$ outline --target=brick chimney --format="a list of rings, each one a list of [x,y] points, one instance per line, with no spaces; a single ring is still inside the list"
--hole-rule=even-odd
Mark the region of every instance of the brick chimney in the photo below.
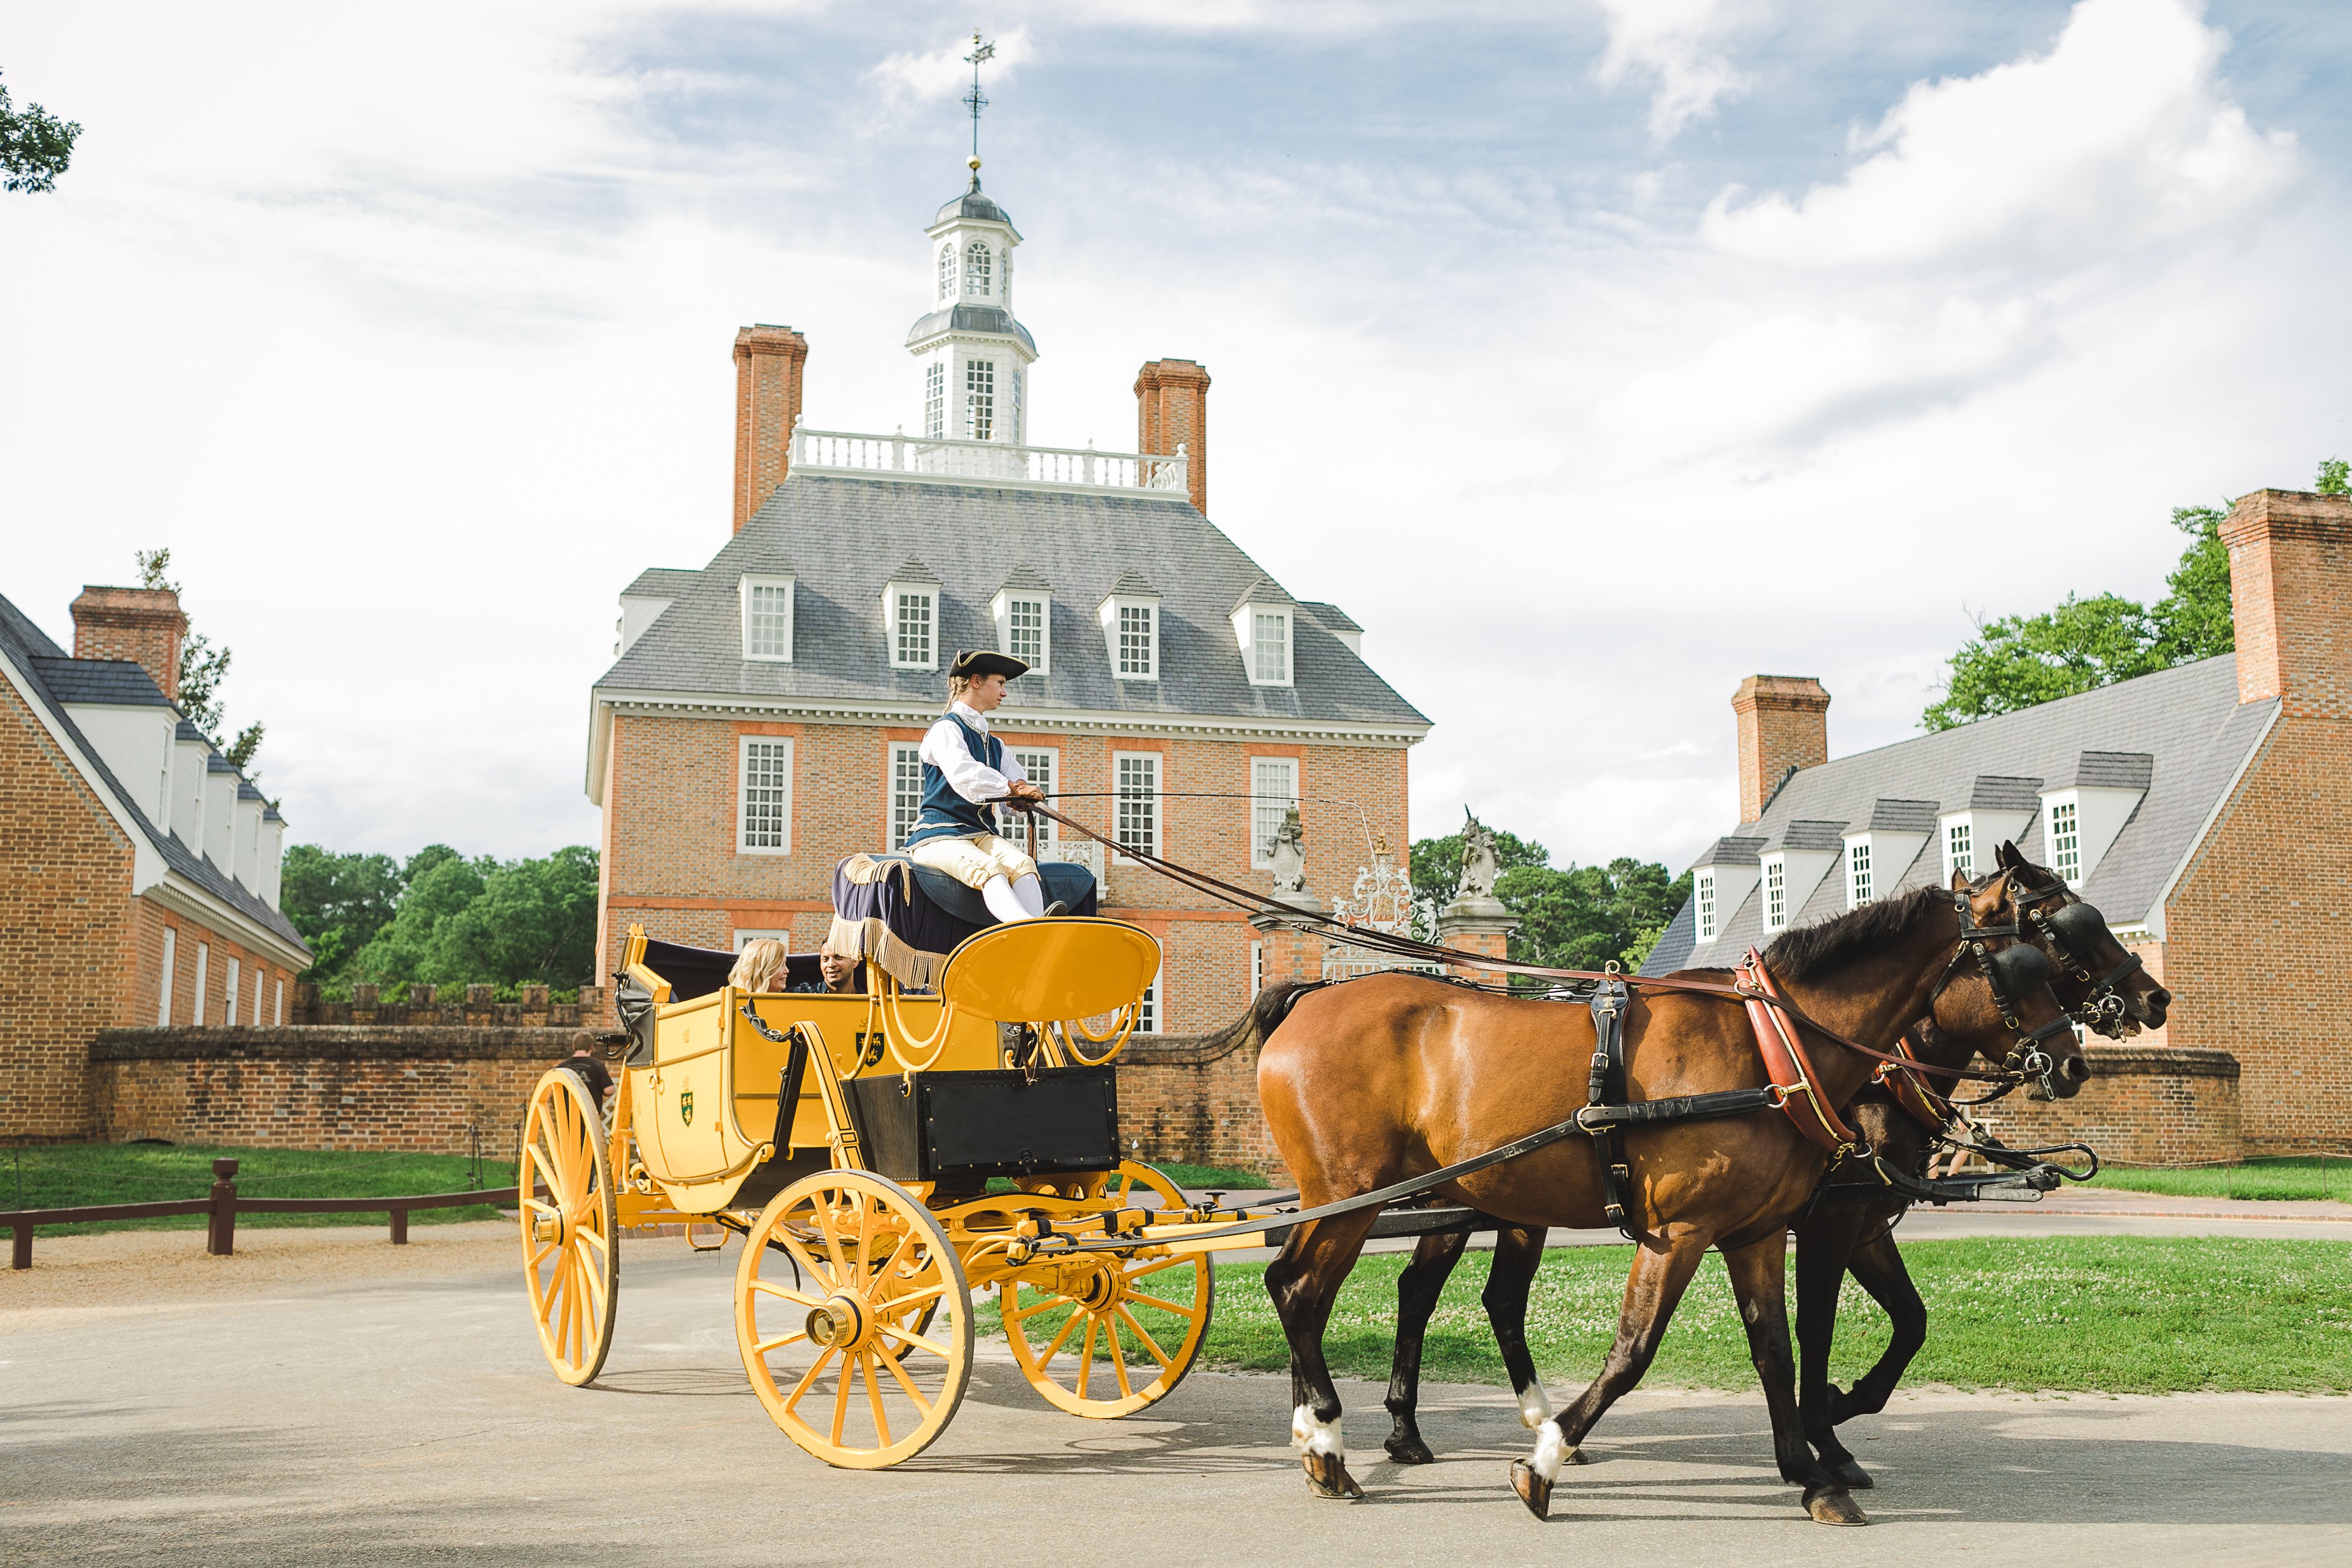
[[[787,476],[790,438],[803,410],[803,369],[808,350],[806,339],[787,326],[759,324],[740,329],[732,350],[738,371],[736,452],[732,528],[738,532]]]
[[[1143,364],[1134,389],[1139,401],[1138,451],[1150,455],[1175,455],[1181,443],[1188,459],[1187,475],[1191,499],[1197,509],[1206,516],[1206,398],[1211,381],[1203,367],[1189,360],[1165,359]]]
[[[176,702],[179,695],[179,655],[189,623],[173,590],[87,586],[69,608],[75,622],[74,656],[79,659],[134,661],[144,668],[166,697]]]
[[[2240,702],[2279,697],[2286,716],[2352,719],[2352,497],[2263,488],[2239,499],[2219,528],[2230,559]]]
[[[1817,766],[1827,760],[1826,714],[1832,698],[1816,678],[1757,674],[1743,680],[1731,700],[1737,716],[1741,823],[1756,821],[1790,768]]]

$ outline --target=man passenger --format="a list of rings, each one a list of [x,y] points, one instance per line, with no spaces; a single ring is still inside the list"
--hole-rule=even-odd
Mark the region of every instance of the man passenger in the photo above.
[[[944,873],[977,890],[998,922],[1010,923],[1066,912],[1058,901],[1048,907],[1034,861],[1000,834],[993,803],[1010,799],[1021,808],[1045,798],[990,730],[986,716],[1003,702],[1007,682],[1028,672],[1026,663],[994,652],[963,652],[949,668],[949,709],[927,732],[920,747],[923,789],[920,814],[905,847],[911,861]]]

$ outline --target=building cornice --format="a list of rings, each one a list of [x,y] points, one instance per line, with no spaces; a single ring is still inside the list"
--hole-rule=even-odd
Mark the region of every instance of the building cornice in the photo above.
[[[160,880],[138,891],[141,895],[262,954],[298,974],[310,967],[311,954],[289,943],[283,936],[173,871],[167,871]]]

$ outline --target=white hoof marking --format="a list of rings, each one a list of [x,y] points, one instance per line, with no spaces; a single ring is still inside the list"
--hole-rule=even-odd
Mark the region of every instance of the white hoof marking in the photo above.
[[[1345,1458],[1340,1419],[1326,1424],[1317,1419],[1309,1406],[1302,1406],[1294,1409],[1293,1441],[1295,1449],[1302,1455],[1315,1454]]]
[[[1531,1430],[1538,1427],[1553,1417],[1554,1410],[1544,1386],[1539,1382],[1517,1392],[1517,1400],[1523,1426]]]
[[[1530,1464],[1531,1468],[1540,1479],[1548,1483],[1555,1481],[1570,1451],[1557,1423],[1548,1421],[1539,1429]]]

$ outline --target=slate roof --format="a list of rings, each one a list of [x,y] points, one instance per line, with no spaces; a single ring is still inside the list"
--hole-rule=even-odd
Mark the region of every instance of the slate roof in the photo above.
[[[940,581],[937,648],[943,653],[996,645],[989,601],[1016,565],[1036,573],[1051,591],[1051,671],[1013,682],[1007,710],[1027,707],[1425,729],[1430,722],[1333,633],[1302,617],[1294,642],[1294,687],[1251,685],[1229,620],[1239,592],[1268,575],[1180,495],[1076,493],[793,474],[702,570],[665,572],[662,592],[677,601],[595,684],[598,694],[672,694],[935,706],[945,699],[945,673],[892,669],[880,605],[889,564],[918,557]],[[1096,610],[1113,588],[1131,578],[1161,600],[1160,680],[1116,681]],[[793,663],[742,660],[738,575],[775,570],[789,559],[796,575]]]
[[[141,665],[122,661],[73,660],[4,596],[0,596],[0,649],[25,676],[35,695],[119,807],[152,844],[172,871],[308,954],[310,950],[289,920],[173,833],[155,825],[79,729],[65,706],[67,702],[137,706],[153,702],[172,706]],[[182,737],[204,738],[184,716],[176,732]],[[226,765],[215,753],[209,758],[208,770]],[[135,690],[124,668],[136,674]],[[240,794],[252,787],[240,779]]]
[[[646,569],[623,592],[623,597],[674,598],[698,580],[699,574],[694,569],[656,568]]]
[[[959,304],[921,316],[909,329],[905,341],[909,347],[941,332],[973,332],[1013,337],[1026,348],[1034,359],[1038,352],[1033,335],[1009,310],[1000,307]]]
[[[2032,811],[2032,821],[2017,842],[2028,858],[2047,864],[2038,789],[2078,786],[2146,789],[2133,815],[2079,891],[2117,926],[2161,921],[2160,900],[2277,711],[2277,701],[2239,704],[2234,655],[2224,655],[1805,768],[1790,777],[1756,823],[1742,824],[1696,862],[1718,865],[1743,858],[1735,845],[1770,849],[1804,844],[1840,850],[1839,859],[1792,915],[1790,925],[1808,924],[1844,910],[1845,875],[1842,844],[1818,824],[1852,822],[1931,834],[1909,867],[1875,867],[1879,898],[1942,880],[1942,852],[1932,815],[1916,803],[1935,801],[1940,810]],[[1699,946],[1689,904],[1675,915],[1642,971],[1653,975],[1687,967],[1722,967],[1764,941],[1761,883],[1736,910],[1725,911],[1717,940]],[[1979,869],[1989,864],[1990,844],[1976,845]]]

